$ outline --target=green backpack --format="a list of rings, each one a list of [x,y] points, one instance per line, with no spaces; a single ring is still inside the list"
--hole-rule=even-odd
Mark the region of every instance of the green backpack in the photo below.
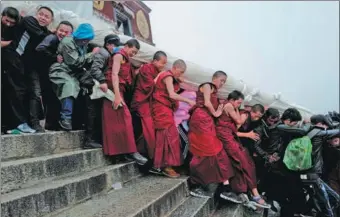
[[[289,170],[296,171],[302,171],[307,170],[313,167],[312,160],[312,144],[311,139],[322,130],[319,129],[314,129],[307,134],[307,135],[300,138],[293,139],[288,145],[284,156],[283,161],[286,166]]]

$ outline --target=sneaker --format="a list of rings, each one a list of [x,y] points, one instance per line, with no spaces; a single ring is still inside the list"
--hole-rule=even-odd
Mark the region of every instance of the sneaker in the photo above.
[[[32,124],[32,128],[37,131],[35,132],[37,133],[41,133],[45,132],[44,128],[38,123],[34,124]]]
[[[177,173],[173,168],[169,167],[168,167],[164,169],[162,173],[164,174],[162,175],[164,175],[171,178],[179,178],[180,176],[181,175]]]
[[[10,130],[6,131],[6,134],[10,134],[15,135],[22,134],[22,131],[21,131],[17,129],[12,129],[14,130]]]
[[[148,162],[148,159],[142,156],[140,153],[136,152],[136,153],[125,155],[125,158],[130,161],[134,161],[138,164],[143,166],[144,165]]]
[[[222,192],[220,195],[221,198],[229,201],[234,203],[241,204],[242,202],[239,197],[239,196],[234,193],[235,192]]]
[[[163,175],[163,174],[162,170],[158,168],[153,167],[148,171],[151,173],[158,175]]]
[[[17,128],[19,130],[24,133],[34,133],[37,131],[33,129],[26,123],[22,123],[24,124],[20,124]]]
[[[271,207],[271,205],[266,202],[261,196],[255,196],[257,197],[252,197],[251,201],[255,206],[266,209],[270,209]],[[261,203],[260,201],[263,200],[264,202]]]
[[[72,120],[70,119],[63,119],[59,121],[59,123],[62,129],[64,129],[66,131],[71,131],[72,129]]]
[[[94,141],[95,140],[88,139],[85,143],[83,147],[85,149],[91,149],[102,148],[102,145]]]
[[[204,198],[211,198],[214,196],[208,192],[204,190],[200,187],[198,188],[197,188],[193,190],[190,191],[190,195],[195,197]]]

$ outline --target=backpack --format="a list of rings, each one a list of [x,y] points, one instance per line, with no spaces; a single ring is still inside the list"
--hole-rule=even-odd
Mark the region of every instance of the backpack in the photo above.
[[[311,139],[321,131],[320,129],[314,129],[307,134],[307,135],[300,138],[293,139],[288,145],[284,156],[283,161],[286,166],[289,170],[296,171],[302,171],[307,170],[313,167],[312,160],[312,144]]]

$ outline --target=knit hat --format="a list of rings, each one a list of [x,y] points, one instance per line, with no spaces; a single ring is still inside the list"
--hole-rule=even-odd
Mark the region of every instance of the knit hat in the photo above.
[[[87,23],[83,23],[79,25],[78,28],[74,31],[73,36],[75,39],[88,40],[93,40],[95,36],[93,28],[91,24]]]

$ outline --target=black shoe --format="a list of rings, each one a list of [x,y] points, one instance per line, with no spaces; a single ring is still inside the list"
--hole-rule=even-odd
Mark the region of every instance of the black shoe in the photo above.
[[[126,155],[126,159],[135,161],[137,164],[141,165],[145,165],[148,161],[148,159],[142,156],[140,153],[137,152],[132,154]]]
[[[199,188],[197,188],[193,190],[190,191],[190,195],[195,196],[193,197],[206,198],[212,198],[213,196],[213,194],[208,192],[208,191],[203,190],[200,186]]]
[[[36,124],[32,124],[32,129],[36,130],[36,133],[41,133],[45,132],[45,129],[38,123],[34,123]]]
[[[222,192],[220,195],[221,198],[229,201],[234,203],[241,204],[243,202],[240,197],[235,194],[236,193],[230,192]]]
[[[163,175],[163,171],[161,169],[152,167],[149,171],[151,173],[159,175]]]
[[[102,148],[102,145],[92,140],[88,140],[84,143],[86,144],[82,147],[85,149],[91,149]]]
[[[60,127],[66,131],[71,131],[72,129],[72,120],[68,119],[63,119],[59,121]]]

